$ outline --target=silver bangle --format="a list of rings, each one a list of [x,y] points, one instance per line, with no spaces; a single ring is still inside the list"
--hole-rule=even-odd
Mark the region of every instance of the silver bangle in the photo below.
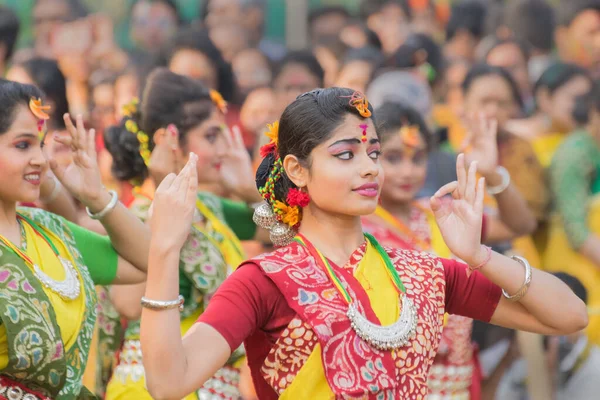
[[[53,175],[53,179],[55,183],[55,185],[51,193],[47,198],[41,199],[40,200],[44,203],[50,203],[54,201],[58,196],[62,187],[62,185],[56,176]]]
[[[184,304],[184,297],[181,295],[179,295],[177,300],[166,301],[152,300],[145,297],[141,297],[141,303],[142,307],[157,311],[166,310],[177,308],[182,313]]]
[[[118,195],[115,190],[110,190],[109,193],[112,196],[110,201],[103,210],[102,210],[95,214],[90,211],[88,207],[86,207],[86,211],[89,217],[93,219],[98,220],[102,219],[104,217],[115,208],[118,202]]]
[[[510,185],[511,179],[509,172],[503,166],[499,166],[496,168],[496,172],[501,175],[502,181],[499,185],[487,188],[488,193],[491,195],[497,195],[505,191],[508,187]]]
[[[517,256],[513,256],[510,258],[520,263],[525,269],[525,279],[523,284],[515,294],[511,296],[502,288],[502,293],[504,297],[508,300],[512,302],[516,302],[523,298],[527,292],[530,286],[532,278],[532,268],[528,261],[524,258]]]

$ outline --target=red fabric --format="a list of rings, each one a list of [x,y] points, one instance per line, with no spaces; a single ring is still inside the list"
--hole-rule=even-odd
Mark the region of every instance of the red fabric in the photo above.
[[[218,289],[204,313],[199,317],[198,321],[210,325],[224,337],[231,349],[235,349],[245,341],[248,363],[250,367],[257,394],[259,399],[276,399],[277,395],[260,374],[260,369],[270,350],[286,327],[296,314],[288,305],[282,294],[273,283],[256,264],[246,264],[236,270]],[[440,259],[445,269],[446,291],[446,309],[448,313],[461,315],[486,322],[490,320],[500,299],[501,289],[492,283],[476,270],[467,280],[465,265],[454,260]]]
[[[40,392],[30,389],[17,381],[7,377],[3,375],[0,375],[0,386],[9,387],[17,387],[22,390],[24,394],[30,394],[36,396],[36,398],[43,400],[49,400],[51,399]],[[0,395],[0,400],[11,400],[4,395]]]

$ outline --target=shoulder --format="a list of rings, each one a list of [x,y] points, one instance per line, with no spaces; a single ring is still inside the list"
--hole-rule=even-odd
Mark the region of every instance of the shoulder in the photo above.
[[[242,264],[254,264],[267,274],[274,274],[280,272],[284,269],[289,266],[301,267],[308,262],[308,253],[304,247],[295,242],[293,242],[286,246],[278,248],[270,253],[265,253],[249,260]]]
[[[43,227],[57,234],[61,235],[66,232],[71,232],[64,218],[60,216],[39,208],[19,207],[17,211],[21,214],[30,219],[34,222]]]
[[[583,162],[592,162],[595,156],[595,152],[598,152],[598,147],[591,137],[587,132],[581,130],[573,133],[564,140],[557,149],[553,158],[551,166],[562,165],[565,161],[569,167],[574,160],[576,164]]]

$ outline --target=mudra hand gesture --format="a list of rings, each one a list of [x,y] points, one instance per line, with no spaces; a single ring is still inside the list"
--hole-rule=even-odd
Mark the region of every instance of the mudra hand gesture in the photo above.
[[[477,179],[477,162],[472,163],[467,167],[464,154],[460,154],[457,159],[456,166],[458,180],[445,185],[435,193],[430,202],[435,218],[445,242],[452,253],[470,265],[476,265],[481,261],[482,255],[481,236],[485,182],[484,178]],[[442,197],[448,194],[452,194],[452,200],[448,202],[442,201]]]
[[[250,202],[262,200],[254,184],[255,179],[250,155],[245,147],[239,127],[234,126],[231,131],[225,126],[222,131],[227,143],[227,148],[220,171],[223,185],[230,191],[244,200]]]
[[[157,188],[151,208],[150,224],[152,235],[161,237],[161,245],[171,250],[179,251],[185,242],[189,234],[196,206],[196,199],[198,182],[196,162],[198,157],[195,153],[190,153],[188,161],[178,175],[172,173],[166,176]]]
[[[473,162],[477,162],[479,173],[486,178],[495,172],[498,165],[497,125],[497,121],[486,116],[482,113],[475,115],[471,115],[463,119],[463,123],[467,130],[467,135],[462,145],[462,149],[465,153],[465,158],[468,165]]]
[[[53,135],[53,140],[70,148],[72,153],[71,161],[66,165],[61,165],[53,158],[52,151],[48,156],[51,170],[65,188],[82,203],[93,211],[102,210],[110,200],[110,195],[104,187],[101,178],[101,174],[97,162],[95,135],[95,129],[85,130],[81,114],[76,117],[76,127],[69,114],[64,114],[64,121],[69,135]]]

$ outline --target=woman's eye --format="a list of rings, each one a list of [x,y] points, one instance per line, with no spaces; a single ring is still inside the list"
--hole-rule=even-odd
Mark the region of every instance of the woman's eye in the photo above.
[[[387,153],[386,152],[385,159],[388,163],[395,164],[400,163],[402,159],[402,156],[398,154],[392,153],[389,154]]]
[[[353,156],[352,152],[348,152],[350,151],[346,152],[345,152],[337,154],[336,157],[342,160],[349,160],[353,158]]]
[[[205,136],[206,140],[210,143],[214,143],[215,142],[217,138],[217,134],[215,133],[210,133]]]
[[[15,147],[18,149],[23,150],[25,150],[29,148],[30,147],[30,143],[25,141],[24,142],[20,142],[16,143]]]
[[[369,153],[369,157],[375,160],[379,159],[379,158],[381,155],[381,151],[377,150],[375,151],[371,151],[373,152]]]

